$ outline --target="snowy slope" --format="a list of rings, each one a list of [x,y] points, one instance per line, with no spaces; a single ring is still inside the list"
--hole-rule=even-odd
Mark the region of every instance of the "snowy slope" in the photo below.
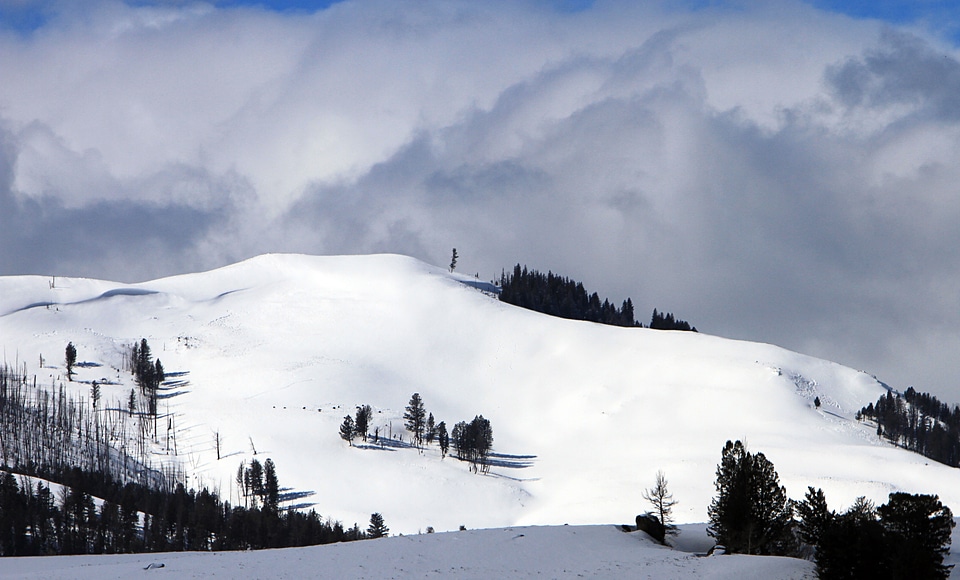
[[[107,556],[73,556],[5,559],[0,578],[34,578],[84,580],[139,577],[150,578],[335,578],[382,579],[446,578],[474,579],[509,578],[620,578],[665,580],[699,578],[739,580],[812,580],[815,576],[813,563],[787,558],[730,555],[705,558],[660,546],[641,533],[622,533],[612,526],[523,527],[407,536],[306,548],[242,552],[154,554]]]
[[[639,493],[651,485],[658,468],[666,473],[680,522],[704,521],[723,442],[738,438],[773,461],[791,497],[801,498],[807,485],[823,487],[832,508],[841,510],[862,494],[882,504],[891,490],[938,493],[947,505],[960,510],[960,472],[878,441],[871,427],[853,422],[853,413],[885,392],[882,384],[868,374],[771,346],[698,334],[613,327],[556,319],[503,304],[442,270],[402,256],[326,257],[267,255],[218,270],[132,285],[77,279],[30,277],[0,277],[0,341],[8,363],[24,365],[44,383],[63,381],[63,349],[69,340],[77,346],[79,360],[105,365],[79,369],[78,381],[108,378],[121,384],[104,386],[103,399],[120,406],[133,382],[121,368],[126,347],[145,336],[167,370],[186,382],[160,405],[177,414],[177,455],[166,451],[168,461],[180,461],[192,475],[191,483],[212,486],[237,502],[233,479],[241,460],[273,458],[282,484],[302,495],[295,503],[312,504],[323,515],[362,525],[378,510],[394,532],[541,524],[586,524],[628,521],[647,508]],[[361,403],[374,406],[374,425],[395,436],[401,432],[403,409],[413,392],[420,392],[429,412],[449,426],[480,413],[492,421],[498,463],[487,477],[470,473],[466,464],[440,457],[435,445],[422,454],[399,445],[350,447],[338,437],[339,423]],[[215,459],[214,432],[223,438],[223,459]],[[817,411],[811,402],[817,395],[824,405]]]

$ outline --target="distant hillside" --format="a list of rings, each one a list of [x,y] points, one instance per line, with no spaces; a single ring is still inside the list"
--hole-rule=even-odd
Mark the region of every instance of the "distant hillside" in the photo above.
[[[721,450],[728,439],[742,439],[772,460],[791,498],[801,499],[808,485],[823,488],[834,509],[842,510],[861,495],[883,504],[892,490],[939,494],[946,505],[960,506],[960,472],[890,444],[854,415],[887,391],[871,375],[768,345],[730,340],[693,332],[669,333],[560,319],[515,307],[466,285],[461,277],[410,258],[391,255],[336,257],[266,255],[216,270],[130,285],[82,278],[0,277],[0,340],[9,366],[83,405],[84,414],[126,408],[131,389],[139,389],[127,366],[131,344],[145,337],[172,381],[157,397],[158,422],[145,449],[158,469],[181,468],[192,486],[208,486],[234,505],[244,502],[237,470],[269,457],[277,464],[292,507],[313,508],[349,527],[380,511],[394,533],[535,524],[627,522],[646,508],[640,493],[661,469],[670,481],[678,523],[705,521]],[[404,427],[405,408],[414,392],[420,394],[426,413],[451,427],[482,415],[493,427],[488,475],[442,453],[436,439],[417,450]],[[369,434],[378,433],[379,441],[342,440],[339,427],[360,405],[371,405]],[[78,362],[72,382],[67,380],[63,349],[73,343]],[[100,382],[100,405],[93,411],[92,381]]]

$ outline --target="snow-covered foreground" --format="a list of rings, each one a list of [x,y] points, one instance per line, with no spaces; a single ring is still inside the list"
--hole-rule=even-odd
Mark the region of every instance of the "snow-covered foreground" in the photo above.
[[[3,559],[0,578],[92,579],[127,578],[353,578],[357,579],[456,578],[593,578],[668,579],[795,580],[816,578],[811,562],[786,558],[731,555],[704,557],[658,545],[642,533],[624,533],[610,526],[520,527],[406,536],[306,548],[244,552],[154,554],[110,556],[86,556]]]
[[[237,503],[234,477],[242,460],[273,458],[282,485],[296,498],[286,505],[312,504],[321,514],[364,527],[373,511],[381,512],[394,533],[409,534],[395,543],[425,541],[414,534],[431,526],[439,531],[524,525],[625,523],[648,508],[640,495],[662,469],[679,504],[675,513],[679,522],[704,522],[723,443],[738,438],[773,461],[791,497],[801,499],[808,485],[824,488],[832,509],[844,509],[860,494],[883,504],[892,490],[938,494],[953,510],[960,510],[960,472],[877,440],[873,427],[852,419],[857,410],[886,391],[871,375],[771,346],[699,334],[612,327],[553,318],[507,305],[463,283],[470,280],[401,256],[322,257],[270,254],[218,270],[131,285],[85,279],[0,277],[0,343],[8,363],[23,366],[43,384],[65,383],[62,358],[68,340],[77,346],[78,360],[103,366],[82,366],[71,388],[89,392],[91,380],[109,379],[102,389],[105,407],[121,407],[133,384],[129,374],[120,370],[129,345],[145,336],[166,370],[182,382],[161,401],[161,411],[175,413],[176,449],[162,440],[157,447],[165,461],[179,461],[191,475],[190,484],[212,486]],[[493,424],[495,460],[490,475],[473,475],[466,464],[440,456],[435,444],[421,454],[400,441],[403,410],[413,392],[420,392],[429,412],[449,426],[482,413]],[[337,435],[340,422],[360,404],[373,405],[375,427],[392,439],[389,445],[360,444],[351,448]],[[222,440],[221,459],[216,458],[215,432]],[[456,535],[430,541],[457,543]]]

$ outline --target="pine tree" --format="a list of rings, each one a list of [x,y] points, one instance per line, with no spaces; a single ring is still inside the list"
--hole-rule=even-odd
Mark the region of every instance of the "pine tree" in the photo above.
[[[131,374],[137,376],[140,362],[139,343],[134,342],[130,350],[129,367]]]
[[[449,448],[449,436],[447,432],[446,426],[444,421],[442,421],[436,426],[438,443],[441,451],[441,457],[443,458],[447,455]]]
[[[353,416],[346,415],[340,427],[340,434],[341,438],[348,442],[350,446],[352,446],[352,442],[356,435]]]
[[[450,272],[453,273],[457,265],[458,255],[456,248],[453,248],[452,252],[452,256],[450,266]]]
[[[823,528],[816,549],[815,559],[818,577],[824,580],[862,578],[868,578],[880,580],[891,579],[889,554],[886,537],[873,506],[868,501],[858,502],[846,512],[832,517]]]
[[[818,546],[825,529],[829,526],[835,516],[828,508],[823,489],[815,489],[808,485],[808,490],[803,501],[797,503],[796,510],[800,521],[799,525],[800,537],[807,544],[811,546]]]
[[[92,403],[94,408],[97,408],[100,400],[101,394],[101,389],[99,384],[97,381],[93,381],[91,385],[91,397]]]
[[[251,493],[262,500],[264,495],[264,473],[262,464],[255,458],[251,460],[251,461],[247,476],[248,480],[248,485]]]
[[[354,430],[356,434],[362,437],[363,441],[367,442],[367,435],[369,428],[369,423],[372,417],[372,409],[370,405],[362,405],[357,407],[356,418],[354,422]]]
[[[427,444],[431,444],[436,436],[436,429],[435,420],[433,414],[429,413],[426,421],[425,430],[425,439]]]
[[[478,471],[485,473],[489,473],[489,464],[488,460],[489,454],[492,449],[493,437],[492,427],[490,421],[481,415],[477,415],[470,425],[471,430],[473,433],[473,440],[475,459],[474,458],[475,471],[479,465]]]
[[[67,371],[68,380],[72,382],[73,374],[73,368],[76,362],[77,352],[75,347],[70,341],[65,350],[65,359]]]
[[[892,571],[894,578],[948,578],[951,567],[943,565],[944,556],[948,554],[952,529],[955,525],[951,510],[940,502],[937,496],[897,492],[889,495],[888,503],[877,508],[881,523],[888,538],[887,544],[893,558]]]
[[[642,492],[642,497],[652,505],[654,515],[657,516],[667,535],[675,535],[679,532],[674,522],[672,514],[672,509],[677,503],[673,498],[667,487],[667,481],[663,472],[658,470],[654,487]]]
[[[265,510],[272,514],[277,514],[279,509],[279,485],[275,465],[272,459],[268,458],[264,464],[264,492],[263,505]]]
[[[456,423],[450,434],[450,439],[452,440],[457,459],[466,460],[465,453],[465,442],[464,433],[466,429],[466,422],[461,421]]]
[[[141,389],[141,394],[146,394],[148,389],[153,385],[153,367],[151,351],[145,338],[140,342],[136,364],[134,371],[136,380]]]
[[[412,433],[415,444],[418,448],[422,446],[425,427],[425,423],[426,415],[423,402],[419,394],[414,392],[405,410],[403,417],[405,421],[405,428]]]
[[[155,389],[159,387],[166,379],[164,368],[160,360],[161,359],[156,359],[152,376],[153,381]]]
[[[383,516],[379,513],[373,513],[370,518],[370,522],[366,533],[368,537],[372,539],[389,536],[389,528],[385,525]]]
[[[786,489],[779,484],[779,478],[771,462],[762,453],[750,454],[740,441],[727,441],[717,471],[716,487],[718,494],[712,501],[708,509],[710,524],[707,530],[709,535],[715,538],[730,551],[751,554],[784,554],[787,550],[789,524],[792,519],[792,505],[786,495]]]

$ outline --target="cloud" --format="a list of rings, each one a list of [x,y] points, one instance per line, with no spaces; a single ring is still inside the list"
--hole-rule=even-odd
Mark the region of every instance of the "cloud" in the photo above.
[[[1,273],[64,272],[131,280],[211,267],[265,251],[328,253],[402,252],[442,265],[457,246],[462,269],[489,278],[518,262],[578,278],[615,301],[631,296],[639,310],[670,310],[707,332],[779,344],[865,369],[898,386],[915,385],[960,397],[952,331],[960,322],[957,175],[960,65],[955,50],[919,33],[822,12],[798,2],[684,10],[604,1],[566,11],[534,3],[384,2],[341,2],[312,15],[197,4],[139,7],[104,1],[82,15],[64,8],[33,33],[0,35],[0,116],[4,129],[0,139]]]

